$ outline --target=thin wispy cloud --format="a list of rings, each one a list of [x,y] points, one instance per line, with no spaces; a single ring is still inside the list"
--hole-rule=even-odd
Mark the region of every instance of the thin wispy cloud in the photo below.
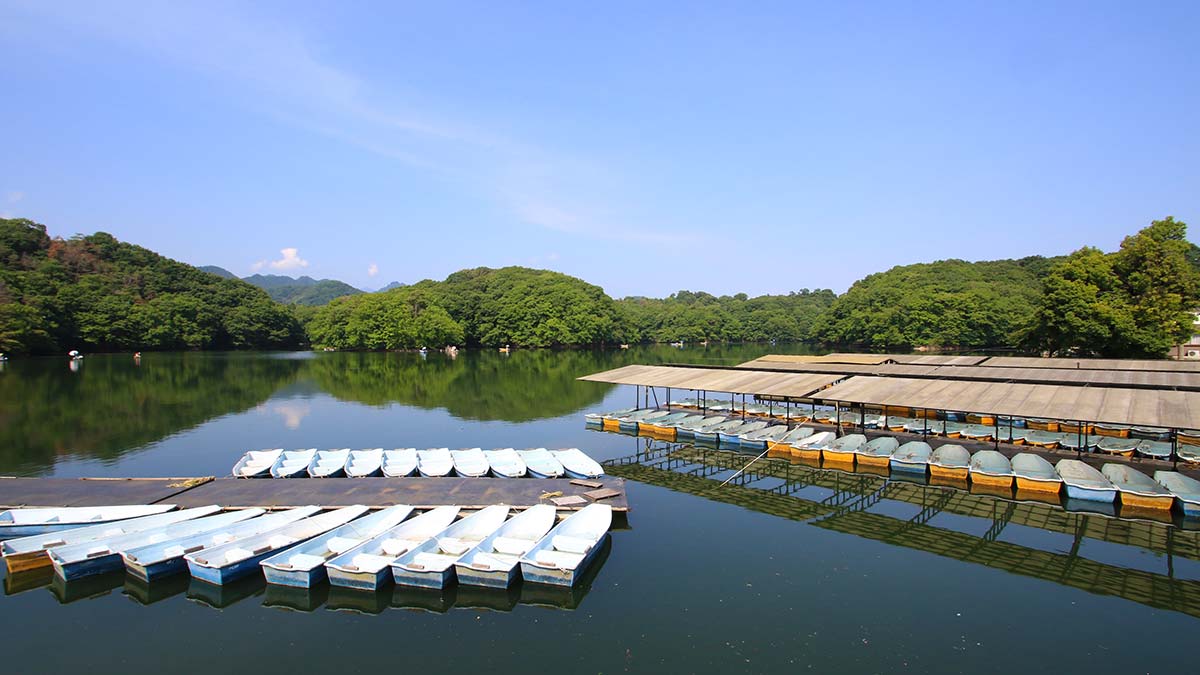
[[[251,270],[257,272],[265,268],[269,268],[276,271],[292,271],[308,267],[309,262],[299,256],[298,248],[292,247],[280,249],[281,258],[273,261],[263,260],[257,262],[251,265]]]
[[[25,196],[23,192],[16,190],[5,192],[5,202],[8,204],[15,204],[23,200]]]
[[[338,64],[317,47],[317,38],[275,16],[259,16],[257,5],[235,5],[218,1],[210,2],[29,3],[20,5],[28,14],[49,19],[61,27],[141,51],[212,80],[244,106],[273,116],[285,123],[433,173],[448,182],[495,201],[513,217],[527,224],[580,236],[628,241],[681,243],[695,241],[695,236],[667,231],[662,225],[630,213],[605,214],[577,195],[605,191],[605,202],[622,203],[621,186],[599,187],[594,174],[621,175],[619,171],[594,170],[576,159],[518,140],[447,111],[457,108],[453,101],[439,103],[427,94],[379,85]]]
[[[370,263],[367,268],[367,273],[369,277],[374,277],[378,274],[379,270],[377,263]]]

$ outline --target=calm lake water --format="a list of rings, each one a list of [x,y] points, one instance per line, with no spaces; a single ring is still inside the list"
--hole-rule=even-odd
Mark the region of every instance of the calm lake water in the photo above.
[[[440,354],[146,354],[139,367],[130,356],[89,356],[73,372],[64,358],[13,360],[0,369],[0,474],[31,476],[182,476],[227,474],[243,450],[267,447],[580,447],[600,461],[640,455],[640,464],[611,470],[627,477],[632,514],[589,579],[572,593],[524,585],[501,594],[480,591],[347,593],[321,588],[311,593],[282,592],[257,580],[216,590],[183,577],[146,587],[119,574],[66,585],[47,579],[6,581],[0,608],[8,672],[244,671],[269,673],[308,670],[487,672],[1008,672],[1019,669],[1098,673],[1195,672],[1195,655],[1187,637],[1200,628],[1200,550],[1196,533],[1166,524],[1065,513],[1062,509],[928,487],[885,484],[884,480],[772,462],[747,485],[715,486],[733,472],[716,466],[732,459],[718,452],[704,455],[629,436],[585,430],[583,412],[630,406],[634,388],[575,381],[577,376],[630,363],[688,362],[729,363],[805,347],[761,346],[604,352],[465,352],[453,361]]]

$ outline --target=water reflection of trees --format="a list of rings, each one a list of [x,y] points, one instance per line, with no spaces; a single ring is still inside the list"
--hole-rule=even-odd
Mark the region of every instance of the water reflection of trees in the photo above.
[[[112,459],[127,451],[199,425],[213,418],[250,409],[270,397],[279,387],[293,380],[305,362],[246,354],[157,353],[136,367],[131,357],[88,357],[78,372],[70,372],[65,359],[40,359],[9,362],[0,384],[0,469],[29,471],[51,465],[57,456],[71,454]]]

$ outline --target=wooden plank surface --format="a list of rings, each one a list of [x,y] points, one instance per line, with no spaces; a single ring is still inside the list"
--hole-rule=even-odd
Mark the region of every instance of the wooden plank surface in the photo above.
[[[406,504],[419,508],[452,505],[475,507],[502,504],[523,508],[542,503],[550,504],[551,497],[581,495],[592,488],[571,484],[569,479],[516,479],[452,477],[446,478],[407,478],[252,479],[220,478],[175,497],[171,500],[184,508],[216,503],[226,507],[287,507],[313,504],[328,507],[352,505],[383,506]],[[617,511],[628,511],[628,505],[623,479],[606,476],[598,479],[605,487],[619,490],[621,496],[603,500]]]
[[[172,499],[188,491],[198,480],[209,481],[213,479],[176,478],[95,479],[0,477],[0,506],[5,508],[42,506],[63,507],[126,505],[162,503],[180,503]]]

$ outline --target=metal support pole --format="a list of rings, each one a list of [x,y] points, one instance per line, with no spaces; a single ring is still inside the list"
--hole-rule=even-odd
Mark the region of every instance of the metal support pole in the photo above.
[[[668,413],[671,409],[671,391],[670,387],[666,387],[666,402],[667,404],[666,406]]]
[[[1000,438],[999,437],[999,416],[994,414],[993,413],[994,433],[994,449],[998,451],[999,447]]]
[[[635,385],[635,410],[639,408],[640,394],[640,385]]]
[[[1171,430],[1171,457],[1173,464],[1173,469],[1177,470],[1178,466],[1178,456],[1177,452],[1178,440],[1178,430],[1173,428]]]
[[[792,424],[790,412],[790,399],[786,402],[785,417],[785,424],[790,431],[792,428]]]
[[[1085,447],[1084,440],[1084,421],[1078,421],[1078,439],[1080,454]]]
[[[929,434],[928,425],[928,409],[922,409],[923,429],[922,436],[923,440],[927,439]]]
[[[741,417],[744,422],[746,415],[746,407],[745,394],[742,394]]]

